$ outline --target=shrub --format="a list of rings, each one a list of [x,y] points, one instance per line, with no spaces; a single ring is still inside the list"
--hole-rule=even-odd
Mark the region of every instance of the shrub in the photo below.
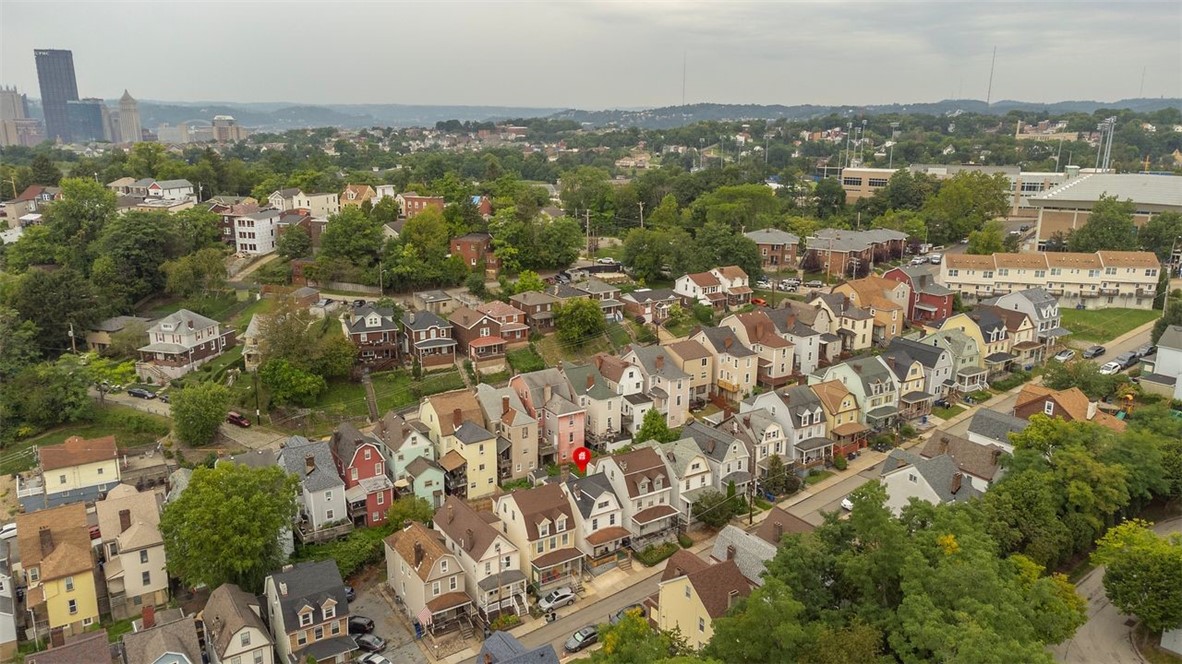
[[[688,548],[693,545],[693,541],[687,534],[683,533],[679,533],[678,538],[679,543],[682,548]]]
[[[490,623],[490,628],[494,631],[504,631],[521,624],[521,618],[515,614],[511,613],[502,613]]]
[[[848,462],[844,454],[839,454],[834,456],[833,460],[833,464],[836,469],[840,471],[846,470],[848,466]]]
[[[634,554],[635,558],[648,567],[652,567],[662,562],[671,556],[679,549],[679,545],[674,542],[665,542],[658,545],[651,545],[640,551]]]
[[[906,424],[901,427],[901,435],[907,438],[910,438],[916,435],[917,431],[915,427],[909,424]]]

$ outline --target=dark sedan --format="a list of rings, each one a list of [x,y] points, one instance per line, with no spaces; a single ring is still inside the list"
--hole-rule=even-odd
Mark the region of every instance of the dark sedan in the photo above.
[[[568,652],[573,653],[578,652],[596,643],[598,639],[598,631],[596,626],[590,625],[577,630],[564,644],[564,649]]]
[[[155,393],[143,388],[132,388],[127,390],[127,395],[143,399],[153,399],[157,396]]]
[[[382,652],[386,647],[386,641],[380,637],[374,634],[364,634],[355,637],[355,640],[361,650],[369,652]]]

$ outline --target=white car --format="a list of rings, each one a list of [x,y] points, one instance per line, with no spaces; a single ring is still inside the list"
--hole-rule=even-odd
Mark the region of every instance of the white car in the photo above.
[[[357,661],[361,664],[392,664],[390,660],[381,654],[375,653],[369,653],[360,657]]]
[[[1075,358],[1076,354],[1076,351],[1072,349],[1065,349],[1055,354],[1053,358],[1054,359],[1060,362],[1067,362]]]
[[[4,525],[0,530],[0,538],[5,540],[15,538],[17,534],[17,526],[15,522]]]
[[[1102,375],[1113,375],[1119,373],[1123,366],[1118,362],[1108,362],[1099,369],[1099,373]]]
[[[602,258],[598,258],[596,261],[597,264],[602,265],[615,265],[617,261],[613,258],[607,257]]]
[[[538,606],[543,612],[547,612],[557,608],[573,604],[576,598],[574,591],[569,587],[563,586],[552,591],[538,601]]]
[[[848,511],[852,511],[853,507],[852,501],[848,497],[841,499],[841,505],[842,509]]]

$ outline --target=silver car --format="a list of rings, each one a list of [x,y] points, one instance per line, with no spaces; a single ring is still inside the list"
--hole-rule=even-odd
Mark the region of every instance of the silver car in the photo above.
[[[544,613],[560,607],[569,606],[574,603],[576,597],[574,591],[569,587],[564,586],[551,591],[539,600],[538,606]]]

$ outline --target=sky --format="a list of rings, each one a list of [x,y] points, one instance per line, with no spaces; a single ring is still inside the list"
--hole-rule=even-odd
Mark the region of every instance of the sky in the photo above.
[[[951,98],[987,98],[993,49],[997,50],[991,98],[1039,102],[1086,99],[1109,101],[1133,97],[1182,97],[1182,2],[988,2],[676,2],[395,2],[391,1],[275,2],[69,2],[0,0],[0,82],[39,98],[33,48],[72,49],[80,95],[115,99],[127,88],[138,100],[479,105],[596,109],[678,105],[685,102],[851,105],[933,101]]]

